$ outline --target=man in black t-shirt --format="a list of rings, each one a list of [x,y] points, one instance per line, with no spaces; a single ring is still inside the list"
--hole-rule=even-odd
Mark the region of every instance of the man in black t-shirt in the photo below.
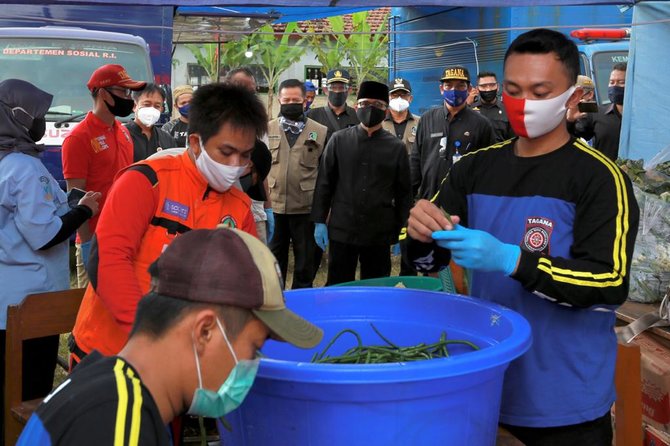
[[[174,108],[179,111],[179,116],[175,119],[165,124],[162,129],[171,135],[175,140],[178,147],[185,147],[188,134],[188,115],[190,106],[190,102],[193,96],[193,88],[189,85],[183,85],[175,88],[173,92],[174,102]]]
[[[235,409],[245,397],[253,382],[258,365],[256,353],[271,335],[303,348],[312,348],[321,341],[322,333],[320,329],[286,309],[276,261],[266,246],[255,237],[235,229],[193,230],[178,237],[151,266],[152,289],[138,304],[136,317],[128,342],[118,356],[104,357],[94,351],[82,361],[71,376],[44,400],[30,419],[17,445],[93,445],[100,446],[121,444],[152,445],[171,445],[166,424],[183,413],[212,418],[218,418]]]

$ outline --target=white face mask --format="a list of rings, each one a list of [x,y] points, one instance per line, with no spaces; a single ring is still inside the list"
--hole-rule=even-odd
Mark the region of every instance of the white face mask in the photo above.
[[[231,166],[219,163],[213,160],[208,154],[205,149],[201,139],[200,140],[200,153],[195,162],[197,168],[207,181],[211,188],[219,192],[226,192],[242,175],[246,169],[248,164],[241,166]]]
[[[153,107],[141,107],[137,110],[136,115],[139,120],[144,126],[149,127],[153,126],[160,118],[160,111]]]
[[[390,100],[389,105],[390,109],[397,112],[402,112],[408,109],[410,104],[407,100],[400,97],[398,97]]]
[[[574,85],[560,95],[550,99],[539,100],[521,99],[512,97],[503,92],[503,104],[507,112],[509,121],[513,131],[520,137],[531,138],[536,138],[544,135],[557,128],[565,117],[566,113],[566,103],[575,90]]]

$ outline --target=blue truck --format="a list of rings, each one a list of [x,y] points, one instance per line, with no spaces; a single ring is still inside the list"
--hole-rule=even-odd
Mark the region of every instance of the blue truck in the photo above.
[[[477,72],[486,71],[494,72],[501,79],[505,51],[511,42],[520,34],[533,27],[554,27],[567,34],[588,25],[619,27],[631,24],[632,12],[612,5],[598,6],[514,7],[474,8],[452,7],[411,7],[393,8],[390,24],[391,31],[400,31],[391,38],[389,53],[389,78],[404,77],[412,83],[414,100],[411,111],[421,114],[431,107],[442,104],[438,88],[440,74],[447,65],[458,64],[466,66],[474,79]],[[613,62],[627,60],[628,42],[625,37],[616,38],[611,35],[605,39],[586,34],[581,37],[574,37],[581,51],[582,73],[591,76],[596,83],[597,97],[601,104],[607,103],[607,84]]]
[[[92,98],[85,85],[93,71],[104,64],[113,63],[123,65],[134,79],[146,80],[169,86],[171,70],[172,36],[171,32],[173,7],[155,7],[59,6],[4,5],[0,14],[0,80],[15,78],[26,80],[52,94],[54,99],[47,115],[47,130],[42,142],[47,148],[42,160],[50,172],[64,188],[61,157],[62,141],[92,107]]]

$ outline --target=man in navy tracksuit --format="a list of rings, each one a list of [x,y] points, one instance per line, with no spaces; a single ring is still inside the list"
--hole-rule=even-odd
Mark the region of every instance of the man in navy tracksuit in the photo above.
[[[617,346],[614,330],[615,308],[627,298],[631,260],[640,213],[628,178],[612,161],[595,149],[570,136],[566,128],[565,107],[575,106],[581,97],[582,89],[573,87],[580,67],[577,46],[560,33],[539,28],[521,35],[511,45],[505,57],[503,102],[517,138],[464,155],[446,176],[434,201],[420,200],[411,211],[406,238],[407,257],[419,271],[438,271],[452,261],[473,271],[472,295],[505,305],[527,317],[533,329],[533,345],[525,355],[511,364],[505,375],[500,422],[527,446],[577,445],[610,446],[612,439],[610,408],[615,399],[614,374]],[[451,215],[451,222],[442,212],[440,207]]]

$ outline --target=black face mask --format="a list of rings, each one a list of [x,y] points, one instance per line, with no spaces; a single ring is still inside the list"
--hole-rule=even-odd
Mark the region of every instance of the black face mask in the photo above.
[[[330,91],[328,94],[328,100],[330,104],[334,107],[339,107],[345,104],[348,94],[345,90],[345,92],[334,92]]]
[[[108,91],[109,94],[113,97],[114,101],[114,105],[111,105],[105,101],[105,103],[108,109],[114,116],[121,117],[125,117],[132,113],[134,104],[134,100],[120,97]]]
[[[297,121],[302,117],[303,113],[303,103],[294,103],[290,104],[280,104],[280,112],[282,116],[290,120]]]
[[[385,111],[375,107],[369,106],[364,108],[359,108],[356,110],[356,114],[359,120],[365,127],[370,128],[375,126],[381,123],[384,119],[386,115]]]
[[[29,130],[29,135],[33,141],[37,142],[42,139],[45,133],[46,129],[46,123],[45,118],[35,118]]]
[[[494,89],[496,90],[484,91],[479,91],[480,96],[484,102],[491,103],[495,101],[497,97],[498,89]]]
[[[613,104],[618,105],[623,105],[624,99],[624,94],[625,88],[618,86],[609,86],[608,89],[608,97]]]

